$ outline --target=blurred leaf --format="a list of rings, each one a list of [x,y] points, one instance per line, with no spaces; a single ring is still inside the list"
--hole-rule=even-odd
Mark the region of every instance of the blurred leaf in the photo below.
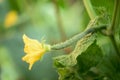
[[[7,49],[3,47],[0,47],[0,64],[1,68],[0,66],[1,70],[1,78],[0,76],[1,80],[16,80],[20,78],[20,75],[16,69],[16,67],[13,61],[11,56],[9,54]]]
[[[65,8],[65,0],[56,0],[58,1],[58,5],[63,8]]]
[[[19,0],[22,2],[18,3],[18,0],[13,1],[15,0],[7,0],[9,4],[10,9],[15,10],[19,12],[21,11],[20,8],[21,10],[21,6],[18,4],[23,4],[23,0]]]

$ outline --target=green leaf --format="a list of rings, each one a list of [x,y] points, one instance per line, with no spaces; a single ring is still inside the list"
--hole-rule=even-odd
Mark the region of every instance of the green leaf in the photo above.
[[[115,53],[111,47],[111,46],[108,47],[112,49],[108,51],[110,52],[106,55],[104,57],[102,60],[96,67],[97,68],[99,72],[99,76],[104,77],[108,78],[106,79],[109,80],[119,80],[120,78],[120,71],[119,67],[120,63],[120,59]]]
[[[87,80],[87,78],[91,77],[93,79],[99,76],[96,76],[97,74],[96,70],[95,72],[93,68],[96,67],[97,63],[98,65],[99,63],[102,59],[103,55],[101,50],[99,46],[97,44],[96,46],[95,35],[87,34],[89,35],[87,35],[82,39],[79,41],[78,42],[74,50],[71,54],[67,55],[65,55],[57,57],[54,59],[55,65],[58,70],[59,76],[59,80]],[[91,73],[93,74],[90,74]]]
[[[80,80],[81,78],[76,74],[78,73],[74,72],[74,67],[73,69],[68,67],[64,68],[58,68],[59,76],[59,80]]]
[[[111,24],[112,17],[113,13],[114,5],[114,0],[101,0],[99,1],[95,0],[91,0],[91,2],[96,13],[99,17],[102,17],[99,19],[99,23],[104,24]]]
[[[95,41],[93,44],[89,46],[85,52],[84,52],[79,56],[77,58],[78,65],[80,66],[80,72],[84,72],[88,71],[91,67],[95,67],[99,62],[100,61],[102,60],[103,55],[101,50],[99,46],[95,44],[97,43]]]
[[[95,9],[98,8],[102,7],[106,9],[108,13],[110,13],[111,16],[113,11],[114,5],[114,0],[98,0],[100,1],[96,0],[91,0],[91,2]]]
[[[54,58],[55,66],[59,67],[70,66],[74,66],[77,62],[76,58],[90,46],[95,40],[95,35],[87,34],[89,35],[87,35],[82,39],[79,41],[78,42],[76,46],[74,51],[71,53],[69,54],[71,55],[65,55]]]

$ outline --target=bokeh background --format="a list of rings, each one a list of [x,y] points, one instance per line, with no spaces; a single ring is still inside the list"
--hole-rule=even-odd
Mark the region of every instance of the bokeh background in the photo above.
[[[46,40],[46,43],[51,44],[51,45],[65,40],[82,31],[83,31],[87,24],[89,20],[88,14],[86,12],[83,6],[82,0],[0,0],[0,80],[58,80],[58,75],[53,65],[53,58],[56,56],[68,53],[73,50],[71,46],[67,49],[59,51],[53,51],[45,54],[45,56],[39,61],[35,63],[32,69],[33,70],[28,70],[28,65],[27,63],[22,61],[21,59],[25,54],[23,50],[24,48],[24,44],[22,38],[23,34],[25,34],[29,37],[40,41],[44,39]]]

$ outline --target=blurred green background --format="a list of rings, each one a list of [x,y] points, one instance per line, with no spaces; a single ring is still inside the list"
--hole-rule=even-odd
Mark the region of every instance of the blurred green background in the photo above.
[[[87,24],[89,20],[88,14],[86,12],[83,6],[82,0],[0,0],[0,80],[56,80],[58,79],[58,75],[53,65],[53,57],[56,56],[67,53],[71,51],[71,49],[69,49],[58,51],[52,51],[51,53],[47,53],[43,58],[42,60],[35,63],[31,71],[28,70],[28,65],[27,63],[22,61],[21,59],[25,54],[23,50],[24,48],[24,44],[22,38],[23,34],[25,34],[29,37],[40,41],[44,38],[48,44],[54,44],[65,40],[80,32],[84,29]]]

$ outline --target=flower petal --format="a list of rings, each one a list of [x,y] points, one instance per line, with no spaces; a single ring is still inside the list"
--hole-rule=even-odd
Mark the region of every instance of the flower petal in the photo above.
[[[29,62],[29,69],[30,71],[32,67],[35,62],[41,59],[41,58],[47,50],[49,48],[42,46],[43,45],[36,40],[28,38],[26,35],[23,35],[23,40],[25,44],[24,51],[26,53],[27,53],[22,59],[22,60],[27,62],[28,64]]]

